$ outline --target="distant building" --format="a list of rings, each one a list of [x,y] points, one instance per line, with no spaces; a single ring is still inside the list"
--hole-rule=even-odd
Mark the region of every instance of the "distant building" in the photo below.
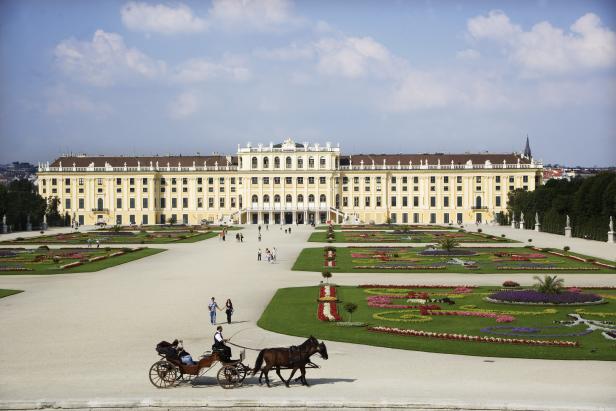
[[[143,157],[69,156],[39,166],[39,193],[46,198],[59,197],[62,213],[67,212],[82,224],[142,224],[165,223],[170,220],[188,224],[198,224],[204,221],[250,224],[295,224],[322,223],[327,221],[361,223],[423,223],[436,224],[485,222],[494,220],[497,213],[506,211],[507,194],[516,189],[534,190],[542,181],[542,164],[520,154],[372,154],[342,155],[339,147],[295,143],[288,139],[279,144],[238,147],[236,155]]]
[[[37,167],[33,164],[22,162],[14,162],[9,164],[0,164],[0,184],[7,184],[14,180],[27,179],[34,182],[36,179]]]

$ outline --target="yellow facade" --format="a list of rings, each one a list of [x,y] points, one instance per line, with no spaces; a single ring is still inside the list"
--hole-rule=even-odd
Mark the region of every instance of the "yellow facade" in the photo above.
[[[534,190],[541,181],[542,166],[530,159],[515,155],[466,154],[454,155],[430,154],[415,155],[341,156],[339,147],[299,144],[288,140],[280,145],[238,147],[237,156],[153,158],[137,157],[61,157],[51,164],[39,165],[39,193],[46,198],[58,197],[61,211],[81,224],[158,224],[172,220],[179,223],[198,224],[207,221],[215,223],[266,224],[325,222],[356,223],[381,223],[385,222],[435,224],[483,222],[492,221],[497,213],[506,210],[507,192],[516,189]]]

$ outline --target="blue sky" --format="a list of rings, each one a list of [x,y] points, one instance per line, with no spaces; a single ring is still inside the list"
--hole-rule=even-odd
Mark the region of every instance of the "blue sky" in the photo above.
[[[508,152],[521,150],[527,133],[535,156],[547,163],[616,166],[616,3],[609,1],[347,1],[236,0],[148,2],[132,1],[0,1],[0,161],[48,161],[67,151],[100,154],[234,153],[238,144],[278,142],[287,137],[300,141],[340,143],[344,153],[453,152],[481,151]]]

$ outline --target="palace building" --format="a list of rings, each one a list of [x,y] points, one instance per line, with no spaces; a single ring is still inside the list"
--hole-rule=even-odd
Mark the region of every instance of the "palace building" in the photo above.
[[[200,224],[204,222],[246,224],[300,224],[332,222],[345,223],[409,223],[434,224],[491,222],[500,211],[506,212],[507,194],[516,189],[534,190],[541,183],[543,166],[531,157],[528,141],[526,154],[372,154],[342,155],[339,147],[295,143],[288,139],[279,144],[238,147],[236,155],[127,157],[123,156],[63,156],[50,163],[40,164],[38,174],[38,192],[47,199],[58,197],[61,214],[67,213],[81,224],[107,223],[112,225],[177,223]]]

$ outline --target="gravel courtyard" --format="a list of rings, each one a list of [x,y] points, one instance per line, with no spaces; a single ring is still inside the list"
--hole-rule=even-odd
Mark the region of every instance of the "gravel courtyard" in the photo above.
[[[320,281],[320,273],[294,272],[290,270],[301,248],[317,245],[305,242],[314,229],[295,226],[289,236],[274,225],[262,230],[263,240],[258,243],[256,226],[243,229],[245,243],[237,243],[232,231],[225,242],[214,239],[188,244],[167,244],[155,246],[169,250],[150,257],[94,273],[41,276],[0,276],[0,288],[25,290],[21,293],[0,300],[0,409],[52,405],[58,407],[87,407],[166,406],[172,408],[205,405],[227,407],[271,406],[340,407],[344,403],[361,407],[383,407],[406,406],[426,409],[446,406],[467,409],[497,408],[524,409],[616,409],[616,362],[560,361],[489,358],[437,354],[328,342],[329,360],[315,359],[323,368],[308,371],[309,389],[296,384],[287,389],[277,382],[273,388],[261,387],[254,378],[248,378],[241,389],[224,390],[217,385],[212,371],[207,384],[158,390],[149,383],[147,371],[158,358],[153,347],[161,340],[183,339],[186,349],[196,357],[211,346],[215,327],[209,324],[207,305],[213,295],[221,305],[230,297],[236,308],[233,325],[223,324],[226,339],[233,336],[232,342],[250,347],[286,346],[301,343],[303,339],[267,332],[254,325],[278,287],[314,285]],[[512,275],[392,274],[335,274],[334,281],[341,284],[376,282],[386,284],[499,284]],[[615,275],[564,274],[567,284],[584,285],[616,285]],[[523,236],[539,246],[559,246],[565,239],[542,233],[525,232]],[[278,263],[256,262],[257,248],[278,248]],[[593,254],[593,241],[569,240],[572,250]],[[597,244],[595,256],[614,259],[615,245]],[[515,275],[518,282],[529,285],[533,279],[530,275]],[[257,353],[247,350],[247,364],[253,365]],[[223,323],[224,312],[217,319]]]

